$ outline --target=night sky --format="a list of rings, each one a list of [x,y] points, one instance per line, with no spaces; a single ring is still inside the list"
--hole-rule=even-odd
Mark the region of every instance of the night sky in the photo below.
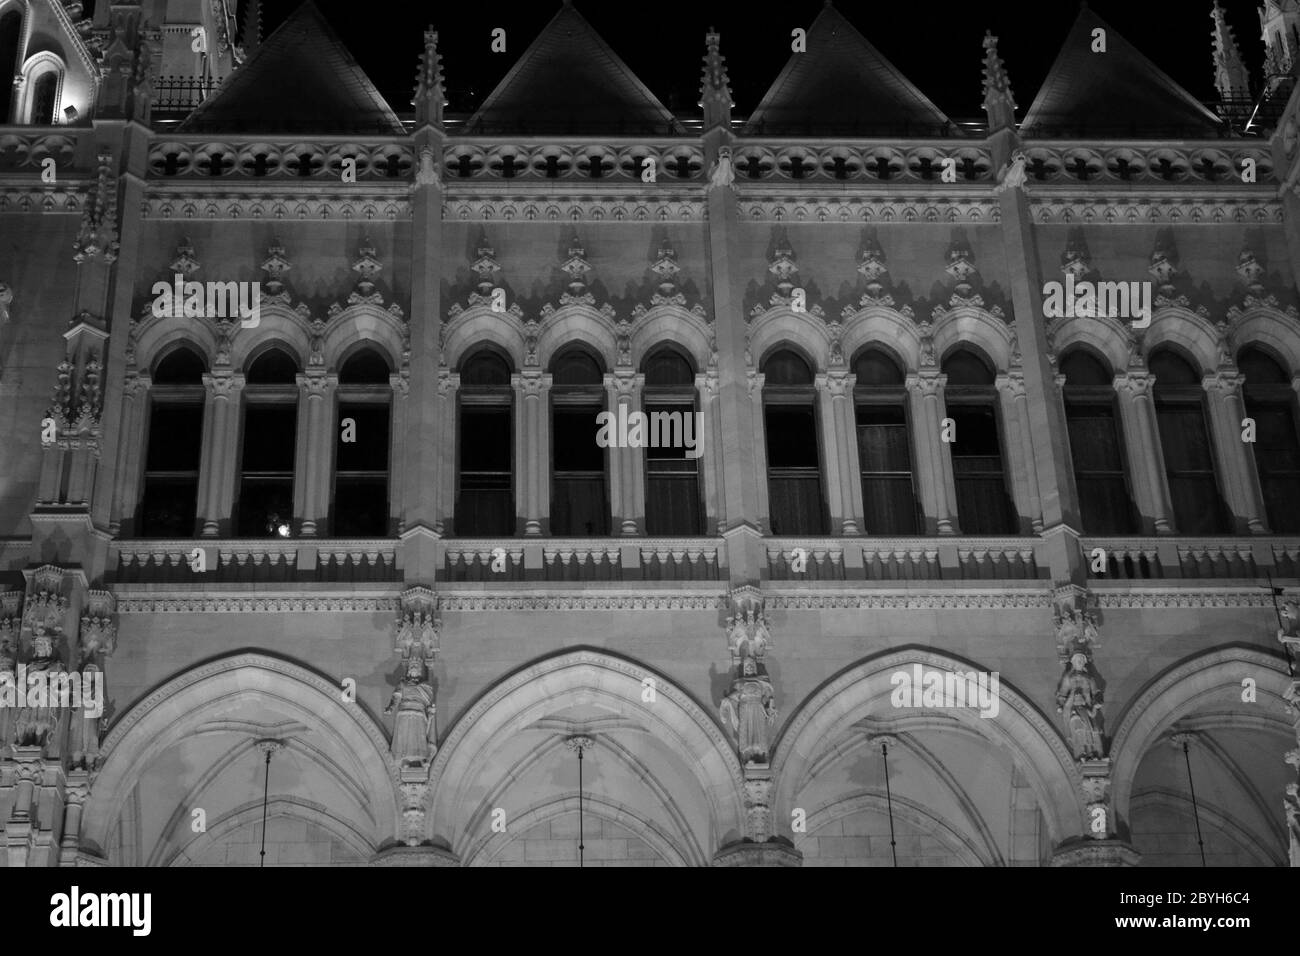
[[[1023,117],[1079,10],[1075,0],[1037,0],[1031,4],[1023,0],[910,0],[903,2],[840,0],[836,8],[952,119],[982,118],[981,39],[987,28],[997,34]],[[705,29],[712,26],[720,31],[738,116],[752,110],[790,56],[790,29],[811,24],[823,0],[757,3],[717,0],[575,0],[575,6],[650,89],[674,112],[695,114]],[[435,3],[406,1],[360,4],[354,0],[316,0],[317,4],[397,113],[408,111],[425,25],[437,28],[453,110],[477,107],[559,8],[559,0]],[[1200,100],[1213,99],[1210,0],[1093,0],[1091,8]],[[1221,0],[1249,67],[1256,72],[1263,59],[1256,0]],[[296,0],[263,0],[264,38],[298,5]],[[508,46],[505,54],[489,53],[490,30],[506,28]]]

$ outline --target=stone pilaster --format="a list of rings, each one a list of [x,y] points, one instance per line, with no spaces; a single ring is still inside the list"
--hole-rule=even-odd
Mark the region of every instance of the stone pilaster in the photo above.
[[[1277,636],[1286,653],[1292,678],[1284,694],[1286,712],[1293,725],[1296,747],[1285,754],[1284,760],[1294,771],[1295,779],[1286,786],[1283,807],[1288,837],[1289,865],[1294,868],[1300,867],[1300,603],[1289,601],[1285,606]]]
[[[1224,367],[1203,378],[1202,384],[1208,396],[1209,418],[1220,479],[1238,533],[1267,534],[1264,507],[1253,456],[1241,438],[1244,409],[1241,390],[1246,378],[1233,367]]]
[[[230,532],[236,479],[235,468],[239,430],[239,396],[244,385],[244,375],[224,369],[203,376],[206,391],[203,440],[200,469],[199,514],[202,537],[216,537]]]
[[[1173,534],[1172,511],[1153,397],[1154,376],[1144,368],[1132,368],[1114,377],[1113,384],[1119,396],[1120,414],[1134,494],[1141,514],[1144,533]]]
[[[948,377],[932,367],[915,374],[909,374],[906,381],[914,432],[914,445],[916,452],[916,472],[927,534],[951,535],[958,533],[956,493],[950,445],[941,440],[942,421],[946,414],[943,393]]]
[[[316,536],[326,523],[329,495],[328,487],[333,461],[333,444],[330,429],[330,411],[338,377],[317,367],[297,376],[299,391],[299,427],[303,452],[296,464],[295,509],[301,520],[299,533],[305,537]]]
[[[846,535],[859,534],[858,516],[862,509],[854,423],[853,394],[855,375],[841,370],[818,374],[815,380],[819,396],[821,440],[826,463],[828,500],[830,504],[832,529]],[[856,486],[859,495],[853,495]]]

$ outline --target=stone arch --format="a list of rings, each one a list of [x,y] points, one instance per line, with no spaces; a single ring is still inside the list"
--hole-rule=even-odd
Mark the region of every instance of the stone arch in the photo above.
[[[487,307],[476,305],[450,320],[445,326],[446,333],[442,348],[443,357],[450,368],[458,369],[466,358],[486,342],[496,345],[510,358],[512,369],[517,371],[524,366],[524,338],[516,317],[508,313],[503,314],[491,312]]]
[[[851,367],[855,356],[866,347],[878,347],[898,360],[905,375],[917,372],[919,368],[921,347],[920,334],[914,321],[904,316],[896,310],[874,305],[857,313],[845,320],[842,341],[843,354]]]
[[[936,353],[941,363],[948,353],[963,345],[974,346],[983,351],[986,358],[992,362],[996,373],[1005,373],[1010,369],[1011,361],[1012,329],[1006,321],[984,310],[968,306],[961,306],[946,313],[933,325],[933,340]]]
[[[768,354],[783,345],[792,345],[809,364],[814,375],[826,371],[829,364],[830,337],[823,321],[819,319],[814,320],[807,314],[796,314],[787,305],[770,309],[751,321],[748,332],[749,351],[756,371],[760,369]]]
[[[778,783],[773,805],[777,819],[789,821],[794,798],[807,781],[818,760],[830,752],[835,738],[860,721],[873,720],[883,733],[905,732],[911,729],[935,729],[945,724],[958,732],[970,732],[995,747],[1004,748],[1027,777],[1055,844],[1082,832],[1084,809],[1080,790],[1082,779],[1062,735],[1028,698],[1001,680],[998,715],[985,719],[969,708],[956,708],[944,714],[940,724],[932,713],[897,717],[889,704],[892,672],[918,664],[947,671],[979,669],[976,665],[949,654],[917,646],[910,646],[868,658],[833,677],[804,703],[781,731],[774,747],[773,771]]]
[[[663,676],[638,663],[589,647],[562,652],[525,666],[489,689],[456,721],[433,762],[429,781],[433,807],[426,819],[426,837],[446,839],[458,855],[479,854],[494,806],[512,804],[517,814],[536,811],[571,792],[555,784],[545,791],[540,783],[527,791],[528,807],[511,802],[511,794],[559,767],[558,759],[572,760],[561,738],[584,733],[597,740],[595,753],[612,774],[634,785],[615,794],[592,789],[592,798],[623,804],[634,792],[641,801],[635,809],[649,826],[676,837],[674,856],[696,865],[707,864],[717,848],[744,836],[742,773],[737,756],[715,721],[690,695]],[[642,702],[644,679],[653,678],[657,696],[654,703]]]
[[[879,812],[892,812],[899,819],[932,834],[944,844],[947,849],[966,866],[989,866],[995,863],[984,847],[952,827],[948,821],[918,802],[904,797],[892,797],[889,801],[872,792],[864,791],[847,795],[836,803],[815,810],[807,818],[807,836],[795,838],[795,846],[798,850],[824,826],[864,810]]]
[[[1260,715],[1276,714],[1276,726],[1286,733],[1291,726],[1281,717],[1285,702],[1283,695],[1289,684],[1285,662],[1276,655],[1248,645],[1234,644],[1207,653],[1199,654],[1174,665],[1152,680],[1130,703],[1116,726],[1109,750],[1112,764],[1113,805],[1121,820],[1127,820],[1134,777],[1143,757],[1161,736],[1176,723],[1217,697],[1221,699],[1229,694],[1239,700],[1243,678],[1255,679],[1259,702],[1254,706]],[[1238,721],[1224,714],[1227,725],[1248,723],[1246,713]]]
[[[1295,320],[1274,309],[1255,308],[1241,316],[1234,324],[1230,339],[1234,356],[1249,346],[1258,344],[1273,352],[1281,361],[1284,367],[1293,377],[1300,376],[1300,339],[1295,330]]]
[[[1142,342],[1144,358],[1149,360],[1150,356],[1162,346],[1171,345],[1191,357],[1202,375],[1211,373],[1220,366],[1218,333],[1208,319],[1188,309],[1180,307],[1166,307],[1156,312]]]
[[[1107,317],[1085,318],[1077,317],[1058,319],[1052,328],[1052,346],[1058,357],[1064,356],[1068,350],[1081,345],[1088,347],[1109,364],[1112,375],[1122,374],[1129,364],[1130,343],[1128,333],[1117,320]]]
[[[139,369],[152,369],[160,358],[174,346],[183,344],[192,348],[203,358],[207,367],[211,370],[216,358],[218,345],[215,334],[208,324],[170,318],[157,318],[151,316],[138,324],[135,334],[136,364]]]
[[[231,351],[231,366],[242,371],[248,366],[250,359],[267,345],[273,343],[281,347],[297,361],[300,370],[307,368],[312,350],[309,318],[279,302],[263,302],[260,311],[260,320],[257,326],[248,328],[238,328],[234,336]]]
[[[324,337],[322,348],[327,368],[336,371],[341,367],[352,347],[362,342],[382,353],[388,361],[391,369],[401,369],[404,348],[405,326],[402,320],[387,310],[371,304],[361,304],[349,308],[330,319]]]
[[[50,50],[43,50],[32,55],[22,64],[21,73],[24,80],[21,91],[17,114],[24,123],[30,124],[34,122],[32,114],[35,103],[35,91],[40,78],[52,73],[55,77],[53,116],[54,125],[58,125],[60,121],[63,88],[67,73],[67,66],[63,57]]]
[[[378,849],[366,835],[348,820],[305,800],[284,796],[268,798],[266,812],[268,828],[278,819],[305,820],[328,831],[351,850],[361,860],[368,860]],[[241,829],[261,823],[263,814],[262,801],[255,801],[224,816],[183,847],[173,849],[150,865],[163,866],[180,866],[193,864],[210,849]]]
[[[319,767],[321,779],[346,777],[352,800],[341,798],[334,814],[352,819],[352,826],[376,847],[397,833],[396,769],[389,755],[386,734],[361,706],[344,704],[338,684],[298,664],[262,653],[246,650],[190,668],[151,691],[116,722],[101,746],[103,761],[83,814],[82,847],[102,853],[131,793],[154,766],[167,766],[181,746],[205,737],[221,751],[209,764],[238,759],[235,749],[248,749],[248,738],[281,736],[307,741],[295,750],[305,766]],[[210,813],[212,825],[243,809],[237,804],[224,813]],[[275,715],[251,721],[247,715],[254,710]],[[158,812],[164,821],[174,808],[161,806]],[[203,789],[202,771],[191,782]],[[180,784],[191,795],[193,786]]]
[[[617,366],[617,346],[612,325],[612,318],[587,305],[570,305],[557,310],[542,322],[537,348],[539,366],[544,369],[549,368],[554,356],[568,346],[576,342],[584,343],[596,352],[601,358],[607,371]]]
[[[662,305],[651,309],[636,321],[631,336],[631,358],[633,367],[641,368],[645,358],[661,344],[670,343],[677,345],[691,356],[697,371],[707,368],[711,359],[710,330],[706,322],[698,316],[681,307],[672,305]]]

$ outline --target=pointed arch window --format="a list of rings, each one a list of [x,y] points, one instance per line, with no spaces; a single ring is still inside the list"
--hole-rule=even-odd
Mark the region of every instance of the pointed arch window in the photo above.
[[[297,362],[280,348],[271,348],[256,358],[248,367],[243,395],[244,410],[235,526],[238,537],[287,537],[292,530],[293,518],[298,409]]]
[[[18,55],[22,32],[22,15],[18,10],[12,8],[0,14],[0,125],[12,123],[13,91],[12,79],[18,68]]]
[[[32,102],[29,122],[33,125],[53,125],[57,103],[59,76],[55,71],[45,71],[35,77],[33,83]]]
[[[945,395],[948,416],[956,426],[951,450],[960,528],[967,535],[1016,534],[1017,528],[1016,515],[1009,494],[1001,434],[994,372],[990,363],[968,349],[958,349],[945,359],[941,369],[947,376]]]
[[[141,537],[188,538],[195,534],[200,463],[202,448],[205,390],[201,379],[206,370],[203,360],[188,347],[181,346],[166,354],[156,365],[152,375],[142,500],[139,509],[138,533]]]
[[[918,535],[921,525],[914,479],[904,374],[892,357],[878,349],[870,349],[861,353],[854,362],[856,423],[865,527],[872,535]]]
[[[769,356],[762,366],[764,377],[763,404],[767,459],[770,522],[772,535],[821,535],[827,533],[828,521],[822,486],[815,391],[811,365],[790,349],[782,349]]]
[[[1246,415],[1256,422],[1256,441],[1252,446],[1270,529],[1279,534],[1300,534],[1300,418],[1297,414],[1296,394],[1283,367],[1271,357],[1258,348],[1244,350],[1238,360],[1238,367],[1245,377],[1244,395]]]
[[[1205,412],[1205,396],[1198,371],[1186,360],[1170,349],[1155,352],[1148,360],[1148,368],[1155,377],[1154,400],[1169,489],[1177,531],[1182,534],[1228,534],[1231,527],[1216,477],[1214,452]]]
[[[646,530],[649,535],[700,535],[704,529],[699,474],[699,458],[689,458],[684,443],[687,428],[693,437],[696,451],[702,448],[701,430],[695,427],[697,400],[694,369],[685,357],[671,348],[661,348],[647,358],[644,367],[645,382],[643,400],[649,432],[646,436]],[[659,447],[649,447],[650,437],[656,433],[661,437]],[[673,440],[671,445],[661,440],[666,434]]]
[[[551,415],[552,480],[550,517],[552,534],[559,536],[607,536],[609,531],[608,451],[595,443],[599,428],[597,417],[605,408],[602,367],[594,356],[582,349],[572,348],[556,357],[552,363]]]
[[[502,537],[514,535],[516,530],[514,495],[514,446],[512,370],[507,360],[493,350],[482,349],[463,362],[460,372],[458,442],[458,482],[454,526],[457,534],[463,536]]]
[[[1090,534],[1135,534],[1138,530],[1134,505],[1126,470],[1122,439],[1116,410],[1118,399],[1113,386],[1113,377],[1102,360],[1081,348],[1070,352],[1060,361],[1060,370],[1066,379],[1063,393],[1072,463],[1084,532]]]
[[[386,360],[373,349],[362,349],[349,357],[340,368],[338,377],[333,502],[331,526],[336,537],[382,537],[389,533],[389,505],[391,429],[391,400],[390,369]]]

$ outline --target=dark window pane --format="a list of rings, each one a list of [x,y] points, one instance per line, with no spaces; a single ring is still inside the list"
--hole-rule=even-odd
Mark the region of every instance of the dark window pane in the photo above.
[[[570,471],[604,472],[605,464],[605,450],[595,443],[598,431],[597,416],[601,409],[595,405],[580,408],[562,407],[554,410],[552,439],[554,468],[557,472]],[[616,428],[616,421],[610,428]]]
[[[949,406],[947,415],[955,422],[955,439],[951,447],[953,458],[992,458],[994,463],[987,467],[978,466],[978,470],[1002,471],[1001,450],[998,433],[996,414],[993,406]]]
[[[773,535],[821,535],[827,532],[819,478],[816,474],[806,475],[795,474],[788,470],[769,469],[769,509]]]
[[[687,360],[678,353],[670,349],[661,349],[647,360],[645,366],[645,383],[648,388],[664,386],[683,386],[688,387],[694,385],[694,372]]]
[[[809,365],[798,355],[788,350],[775,352],[764,364],[763,369],[765,384],[773,386],[812,385],[813,377]]]
[[[201,384],[205,368],[203,360],[189,348],[181,347],[172,351],[159,362],[151,379],[155,385],[170,384]]]
[[[553,496],[551,510],[552,534],[570,536],[604,536],[608,534],[609,511],[606,497],[604,477],[561,477],[557,475],[552,481]]]
[[[857,387],[874,387],[903,386],[904,377],[896,362],[887,355],[877,350],[869,350],[859,356],[854,365]]]
[[[1247,400],[1247,414],[1255,419],[1257,431],[1254,452],[1269,526],[1275,533],[1288,534],[1300,533],[1300,438],[1298,434],[1294,406],[1291,402],[1263,402]]]
[[[919,524],[910,458],[910,440],[904,410],[897,406],[860,405],[857,409],[858,441],[865,525],[866,532],[875,535],[912,535],[918,533]]]
[[[339,409],[339,426],[336,441],[336,469],[340,472],[369,471],[388,471],[390,437],[389,410],[386,405],[370,404],[342,404]],[[349,418],[355,426],[351,431],[355,441],[344,442],[344,424]]]
[[[917,513],[917,503],[911,476],[888,476],[864,473],[862,477],[865,532],[874,535],[914,535],[919,533],[919,517]]]
[[[1066,410],[1069,439],[1084,532],[1094,534],[1127,534],[1136,532],[1135,512],[1125,480],[1119,432],[1113,407],[1099,404],[1077,404],[1067,402]]]
[[[461,371],[460,387],[485,387],[489,386],[510,387],[511,371],[509,365],[497,354],[488,350],[477,353],[463,364]]]
[[[967,350],[958,350],[945,359],[942,365],[942,371],[947,377],[948,387],[993,385],[994,381],[994,373],[982,359]]]
[[[597,362],[587,352],[577,349],[573,349],[556,358],[552,364],[553,386],[598,385],[603,384],[603,373]]]
[[[203,409],[202,405],[187,405],[155,404],[151,411],[146,471],[180,471],[197,472],[200,464],[202,441]]]
[[[1148,364],[1149,371],[1156,376],[1156,389],[1180,386],[1200,386],[1200,381],[1196,371],[1189,363],[1179,356],[1168,350],[1163,350],[1150,357]]]
[[[1157,404],[1157,416],[1177,531],[1185,535],[1229,533],[1229,522],[1216,485],[1212,450],[1202,408],[1199,403],[1183,404]]]
[[[509,485],[509,476],[505,476],[504,482],[497,476],[462,477],[456,506],[455,525],[457,534],[463,536],[503,537],[515,534],[514,500]]]
[[[460,465],[462,474],[480,472],[495,472],[509,474],[511,468],[513,436],[510,409],[506,407],[498,408],[462,407],[460,438]],[[592,435],[593,444],[595,432],[593,428]]]
[[[246,377],[247,384],[296,384],[297,364],[288,354],[276,347],[265,352],[255,360],[249,368]]]
[[[818,440],[815,418],[812,407],[770,405],[765,408],[766,443],[769,468],[792,467],[817,469],[819,465]]]
[[[646,528],[649,535],[696,535],[701,533],[702,525],[698,465],[698,458],[687,458],[685,443],[688,429],[698,451],[701,437],[695,426],[693,405],[675,404],[646,404],[648,434],[644,437],[648,443],[653,438],[661,442],[660,447],[645,447],[647,473]],[[665,446],[666,441],[674,441],[675,445]]]
[[[376,352],[370,349],[364,349],[350,356],[339,371],[339,384],[376,384],[385,385],[389,384],[390,369],[386,360]]]
[[[1067,409],[1068,433],[1076,472],[1099,471],[1122,472],[1123,465],[1113,411],[1103,406],[1081,406],[1069,405]]]
[[[293,479],[245,478],[241,481],[238,508],[237,533],[240,537],[264,537],[275,536],[275,530],[267,526],[273,516],[280,522],[291,523],[293,508]]]
[[[192,536],[195,530],[198,478],[171,479],[146,477],[144,494],[140,509],[139,534],[143,537],[187,538]]]
[[[865,472],[911,472],[909,437],[903,408],[884,406],[859,406],[857,414],[860,462],[860,469]]]
[[[335,536],[343,537],[381,537],[387,535],[389,522],[388,486],[386,478],[340,478],[336,481],[333,526]]]
[[[1065,376],[1067,387],[1110,387],[1114,378],[1104,364],[1095,357],[1082,349],[1074,349],[1060,362],[1060,372]]]
[[[1279,363],[1258,349],[1251,348],[1242,352],[1238,362],[1238,368],[1245,377],[1248,385],[1274,384],[1289,385],[1288,377]]]
[[[974,535],[1013,534],[1017,531],[1014,511],[1006,486],[995,409],[991,406],[949,406],[947,415],[954,420],[956,431],[955,440],[951,446],[960,527],[964,533]]]
[[[297,409],[295,404],[280,405],[250,405],[245,414],[242,466],[243,472],[280,473],[294,473]]]

